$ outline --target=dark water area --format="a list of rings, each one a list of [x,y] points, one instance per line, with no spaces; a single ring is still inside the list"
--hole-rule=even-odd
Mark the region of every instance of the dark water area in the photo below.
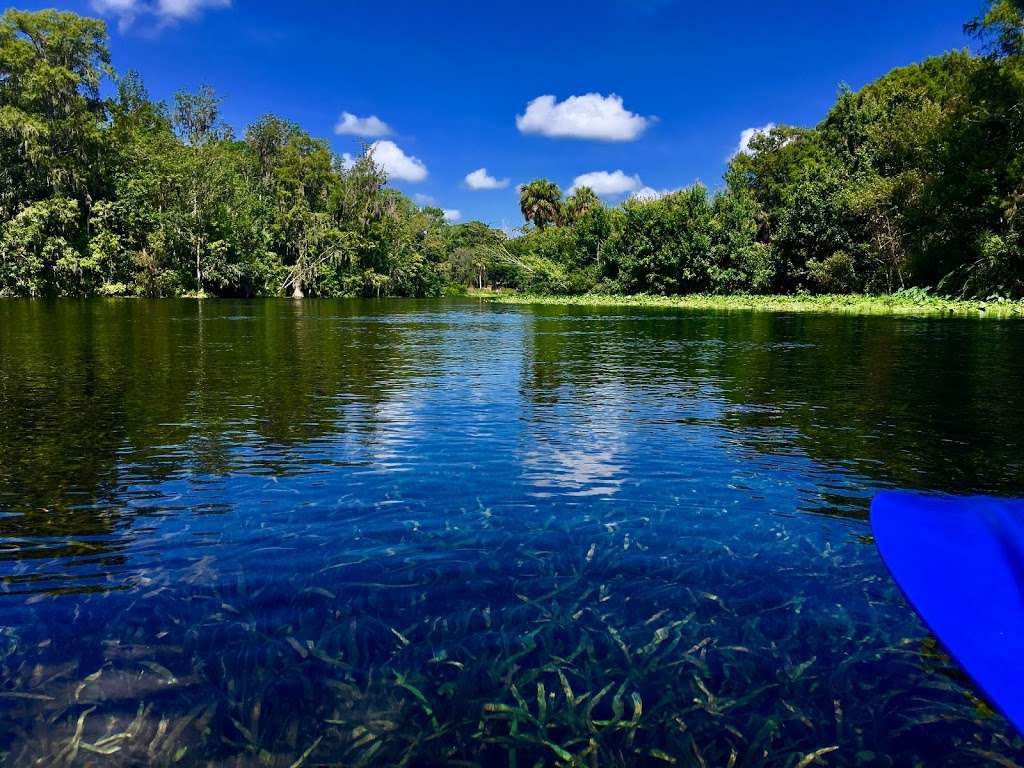
[[[0,302],[0,757],[5,765],[367,765],[929,766],[1024,765],[1024,742],[974,694],[904,603],[876,555],[867,521],[869,498],[882,488],[1024,496],[1024,324],[1013,321],[498,306],[472,302],[244,301]]]

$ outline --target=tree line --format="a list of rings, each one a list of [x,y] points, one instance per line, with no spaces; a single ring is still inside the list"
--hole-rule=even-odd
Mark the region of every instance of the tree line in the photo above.
[[[238,137],[219,117],[220,100],[210,88],[178,93],[171,105],[150,99],[138,74],[113,72],[103,22],[66,12],[8,10],[0,19],[0,295],[430,296],[486,285],[541,292],[704,293],[882,293],[922,287],[950,295],[1020,297],[1024,286],[1024,0],[990,0],[983,15],[965,25],[983,53],[953,52],[893,71],[857,92],[842,87],[833,107],[816,128],[780,126],[764,131],[730,161],[722,186],[713,192],[701,185],[609,206],[585,186],[564,197],[557,185],[541,178],[520,188],[524,230],[513,238],[482,223],[447,224],[440,209],[419,206],[389,185],[370,152],[345,162],[327,144],[280,117],[265,116]],[[100,93],[104,81],[113,83],[113,96]]]
[[[606,208],[590,190],[582,187],[565,198],[556,185],[542,178],[521,188],[521,210],[533,229],[508,245],[530,269],[513,278],[533,290],[547,292],[693,293],[891,292],[924,287],[947,295],[1020,297],[1024,291],[1024,0],[996,0],[965,28],[983,44],[983,56],[961,50],[898,69],[856,92],[844,87],[824,120],[813,129],[779,126],[763,132],[731,160],[721,189],[713,193],[699,184],[655,199],[633,199],[616,208]]]
[[[210,88],[178,93],[171,105],[152,101],[137,73],[116,76],[111,67],[104,22],[64,12],[7,10],[0,21],[0,296],[70,295],[298,295],[434,295],[464,278],[448,264],[451,236],[440,209],[422,208],[386,185],[386,177],[366,154],[347,164],[297,125],[270,114],[237,136],[219,119],[220,100]],[[115,84],[114,96],[100,95],[105,77]]]

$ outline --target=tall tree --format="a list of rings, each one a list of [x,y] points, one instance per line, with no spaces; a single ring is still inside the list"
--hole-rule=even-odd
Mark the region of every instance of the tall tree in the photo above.
[[[571,193],[565,201],[564,208],[566,222],[571,224],[579,222],[586,215],[602,206],[601,200],[591,188],[586,186],[581,186]]]
[[[964,28],[968,33],[985,42],[988,46],[991,53],[998,56],[1016,56],[1024,53],[1024,0],[988,0],[985,13],[967,23]]]
[[[175,97],[174,126],[186,145],[180,154],[180,177],[183,183],[184,206],[178,223],[189,241],[194,267],[194,291],[200,295],[205,292],[204,271],[204,259],[209,256],[210,222],[218,196],[224,192],[224,162],[227,158],[218,144],[219,140],[230,136],[230,132],[219,124],[220,99],[210,86],[202,86],[197,93],[178,92]]]
[[[556,184],[546,179],[538,179],[524,185],[520,191],[520,208],[525,220],[542,229],[550,225],[557,225],[561,223],[563,218],[561,190]]]
[[[74,245],[86,236],[93,197],[104,169],[103,136],[106,108],[99,91],[102,78],[110,72],[105,25],[100,21],[58,11],[23,12],[11,9],[0,16],[0,225],[18,215],[24,208],[49,200],[42,209],[21,219],[37,222],[27,228],[17,225],[3,239],[12,248],[20,233],[48,231],[40,222],[60,220],[61,248],[44,250],[39,253],[62,253],[66,264]],[[31,291],[56,290],[56,260],[45,257]],[[67,201],[72,202],[75,213],[68,217]]]
[[[245,143],[258,171],[261,189],[268,193],[273,215],[271,246],[292,269],[285,285],[297,299],[304,297],[306,289],[314,285],[316,273],[336,253],[338,232],[333,218],[328,211],[329,201],[337,186],[338,178],[334,170],[334,159],[326,142],[312,138],[297,126],[272,116],[267,116],[247,131]]]
[[[218,122],[222,100],[209,85],[203,85],[195,94],[180,90],[175,96],[174,118],[175,126],[183,140],[192,147],[199,147],[218,139],[228,137],[228,131]]]
[[[107,111],[98,91],[103,76],[110,73],[105,26],[99,21],[59,11],[24,12],[11,9],[0,16],[0,155],[11,184],[3,190],[16,198],[5,200],[7,211],[28,197],[62,193],[85,201],[89,183],[95,176],[100,158],[101,130]]]

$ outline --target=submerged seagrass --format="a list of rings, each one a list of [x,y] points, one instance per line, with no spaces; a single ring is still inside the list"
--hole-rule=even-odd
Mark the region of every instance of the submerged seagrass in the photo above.
[[[0,758],[10,765],[368,765],[941,766],[1024,764],[1024,743],[976,697],[907,609],[876,556],[864,515],[872,492],[889,486],[953,492],[1024,493],[1024,324],[967,319],[719,312],[647,307],[504,306],[474,301],[0,302]]]

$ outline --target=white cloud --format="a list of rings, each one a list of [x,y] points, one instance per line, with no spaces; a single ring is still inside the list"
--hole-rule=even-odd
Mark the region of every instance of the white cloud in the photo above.
[[[740,139],[738,144],[732,155],[734,157],[740,154],[750,154],[750,144],[755,137],[766,134],[776,127],[776,123],[770,122],[763,126],[748,128],[741,132]]]
[[[231,6],[231,0],[92,0],[92,8],[99,13],[113,16],[118,19],[119,28],[124,29],[130,26],[139,18],[151,18],[161,26],[196,17],[203,11],[207,9],[225,8]]]
[[[91,6],[98,14],[114,16],[118,19],[118,27],[123,30],[131,25],[143,10],[137,0],[92,0]]]
[[[348,135],[372,138],[377,138],[389,135],[393,132],[390,126],[385,122],[373,115],[363,118],[349,112],[342,112],[338,122],[335,127],[335,133],[339,135]]]
[[[115,15],[133,13],[138,12],[139,4],[138,0],[92,0],[92,6],[94,10],[100,13],[107,13]]]
[[[437,204],[435,198],[430,195],[422,193],[417,193],[412,196],[416,203],[424,207],[436,208]],[[452,223],[459,221],[462,217],[462,212],[457,209],[442,209],[442,213],[443,217],[447,222]]]
[[[193,17],[206,8],[221,8],[230,6],[231,0],[157,0],[156,7],[158,14],[166,18],[177,20]]]
[[[510,181],[508,178],[502,179],[498,179],[488,174],[487,168],[480,168],[466,175],[465,179],[465,183],[468,188],[472,190],[488,190],[503,189],[509,186]]]
[[[629,176],[619,169],[613,172],[599,171],[583,174],[575,178],[571,188],[570,193],[581,187],[587,186],[597,194],[611,196],[639,190],[644,186],[638,175]]]
[[[421,160],[413,156],[405,154],[393,141],[383,140],[372,143],[368,150],[377,166],[384,170],[390,179],[415,183],[425,180],[429,174],[427,168]]]
[[[630,196],[631,199],[643,202],[649,202],[657,200],[680,190],[676,189],[656,189],[645,185],[643,188],[633,192]]]
[[[579,96],[571,96],[559,103],[554,95],[541,95],[528,104],[525,113],[516,117],[516,124],[519,131],[525,134],[538,134],[553,138],[574,138],[605,141],[631,141],[637,139],[655,118],[641,116],[625,109],[622,98],[614,93],[606,97],[598,93],[590,93]]]

